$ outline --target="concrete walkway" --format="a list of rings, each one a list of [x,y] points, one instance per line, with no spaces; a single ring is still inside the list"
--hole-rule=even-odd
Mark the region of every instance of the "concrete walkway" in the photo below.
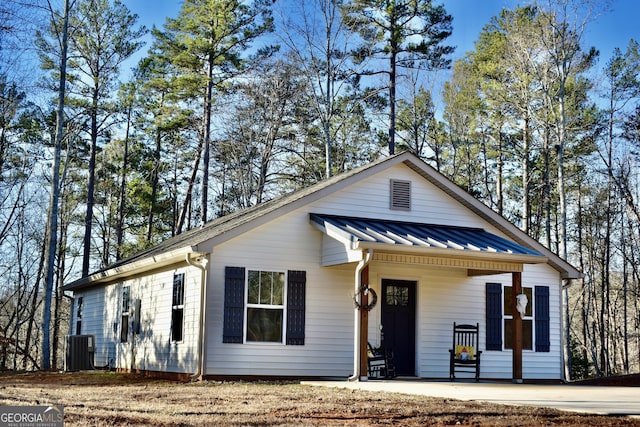
[[[421,395],[471,401],[483,401],[502,404],[523,405],[552,408],[569,411],[598,414],[621,415],[640,417],[640,387],[616,387],[573,385],[544,385],[524,384],[456,381],[398,380],[371,380],[364,382],[330,381],[308,381],[303,384],[316,386],[335,387],[371,391],[379,391]]]

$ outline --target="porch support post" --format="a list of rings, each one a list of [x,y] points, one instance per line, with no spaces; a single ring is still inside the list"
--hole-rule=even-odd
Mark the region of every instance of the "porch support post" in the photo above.
[[[523,344],[522,323],[522,319],[520,314],[516,308],[517,295],[522,293],[522,272],[514,272],[512,275],[512,285],[511,310],[513,315],[512,326],[512,341],[513,345],[512,358],[512,381],[515,383],[522,383],[522,350]]]
[[[360,379],[364,380],[368,379],[368,316],[369,312],[363,309],[359,310],[360,316],[360,341],[359,345],[360,357],[360,366],[359,371]],[[367,264],[362,270],[360,274],[360,285],[369,285],[369,265]],[[361,295],[361,306],[365,307],[368,303],[368,295],[363,293]]]

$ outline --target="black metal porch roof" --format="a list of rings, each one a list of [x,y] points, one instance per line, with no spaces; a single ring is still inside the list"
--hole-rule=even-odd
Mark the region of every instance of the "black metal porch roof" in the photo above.
[[[465,251],[533,256],[543,256],[541,253],[491,233],[479,228],[439,225],[378,219],[339,216],[311,213],[310,219],[325,228],[329,225],[351,237],[353,242],[377,243],[402,246],[458,250]]]

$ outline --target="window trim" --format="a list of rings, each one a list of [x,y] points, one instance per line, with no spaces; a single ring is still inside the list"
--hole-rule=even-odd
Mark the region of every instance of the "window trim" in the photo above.
[[[83,310],[84,309],[83,304],[84,306],[83,296],[79,296],[76,300],[77,304],[76,305],[76,335],[80,335],[81,333],[82,324]]]
[[[527,311],[531,313],[530,315],[525,314],[522,318],[523,321],[531,321],[531,348],[525,348],[523,344],[522,350],[528,352],[534,352],[536,347],[535,338],[536,338],[535,327],[535,298],[534,287],[526,286],[522,286],[522,292],[525,292],[525,288],[529,290],[530,297],[527,306]],[[502,312],[502,343],[503,351],[512,351],[514,347],[507,347],[507,342],[506,321],[509,320],[513,321],[513,314],[507,314],[506,297],[507,293],[506,288],[513,288],[512,284],[502,284],[502,299],[503,303]]]
[[[389,205],[391,210],[410,211],[412,210],[412,181],[399,179],[390,179],[390,198]],[[406,188],[397,188],[396,185],[406,185]]]
[[[244,291],[244,319],[243,344],[270,345],[286,345],[287,339],[287,335],[288,279],[288,270],[281,271],[247,267],[246,268]],[[272,304],[249,303],[249,278],[251,272],[266,273],[275,273],[283,275],[283,286],[282,305]],[[248,313],[250,308],[256,309],[273,310],[282,310],[281,341],[256,341],[248,339],[249,321]]]
[[[129,332],[130,334],[129,322],[131,303],[130,285],[123,285],[121,292],[121,314],[120,337],[120,343],[125,343],[129,342]],[[126,296],[126,311],[125,308],[125,294]]]
[[[245,316],[246,267],[225,266],[224,275],[224,299],[222,343],[227,344],[245,344],[244,335],[246,321]],[[286,278],[286,319],[284,324],[286,328],[285,333],[286,340],[285,345],[304,346],[306,334],[307,284],[307,272],[303,270],[297,270],[287,269],[285,274]]]
[[[486,334],[485,343],[487,351],[499,351],[512,350],[504,348],[504,319],[503,310],[504,306],[503,283],[497,282],[485,282],[485,308]],[[550,311],[550,298],[551,286],[535,284],[531,286],[534,290],[532,305],[533,320],[532,329],[532,340],[533,352],[538,353],[546,353],[550,352],[553,344],[550,339],[552,318]]]
[[[178,343],[184,341],[184,320],[185,286],[185,281],[186,277],[184,272],[180,273],[174,273],[173,277],[172,286],[171,313],[171,321],[170,338],[171,342]],[[174,327],[174,313],[177,311],[181,311],[181,318],[180,333],[179,340],[176,336],[176,330]],[[181,300],[177,305],[175,300],[176,282],[179,277],[180,279],[181,287],[181,291],[180,296]]]

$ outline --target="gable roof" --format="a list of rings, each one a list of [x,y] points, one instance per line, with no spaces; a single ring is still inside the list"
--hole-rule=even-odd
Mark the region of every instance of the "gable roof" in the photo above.
[[[212,239],[214,244],[228,240],[284,214],[339,190],[376,173],[399,164],[405,165],[505,234],[516,243],[532,250],[548,258],[548,263],[558,271],[565,280],[583,277],[579,271],[538,242],[524,233],[514,225],[465,191],[409,151],[378,160],[281,197],[216,219],[186,232],[168,239],[159,244],[113,264],[104,269],[65,285],[64,290],[75,290],[128,276],[160,266],[164,263],[175,262],[203,250],[197,246]]]

